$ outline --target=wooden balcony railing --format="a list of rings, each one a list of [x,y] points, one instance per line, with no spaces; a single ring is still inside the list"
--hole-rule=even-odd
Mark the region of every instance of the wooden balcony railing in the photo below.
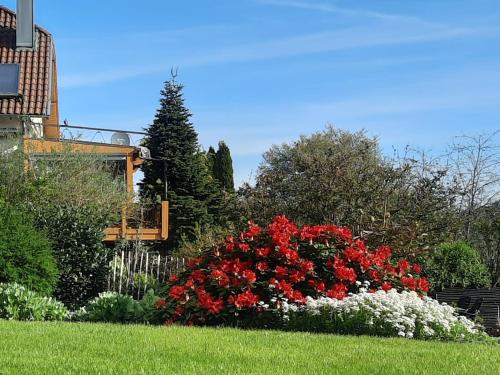
[[[114,242],[121,239],[130,240],[159,241],[164,241],[168,239],[168,216],[169,206],[168,201],[163,201],[154,216],[154,220],[143,227],[133,220],[127,219],[126,211],[122,213],[122,217],[121,224],[109,228],[105,230],[105,236],[104,241],[109,242]]]

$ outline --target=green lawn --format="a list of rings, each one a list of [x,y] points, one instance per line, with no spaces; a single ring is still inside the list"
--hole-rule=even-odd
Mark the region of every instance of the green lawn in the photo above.
[[[357,374],[500,374],[500,346],[473,344],[455,344],[426,342],[401,339],[384,339],[365,337],[354,337],[268,331],[243,331],[231,329],[221,329],[170,327],[125,326],[106,324],[60,323],[32,323],[0,321],[0,374],[42,374],[65,373],[93,374],[122,373],[131,374],[193,374]]]

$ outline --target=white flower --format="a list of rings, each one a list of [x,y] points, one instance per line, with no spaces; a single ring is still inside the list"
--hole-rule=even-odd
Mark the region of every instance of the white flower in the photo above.
[[[306,297],[306,305],[299,306],[284,302],[282,308],[283,312],[297,315],[307,318],[307,316],[317,316],[327,312],[326,316],[338,316],[340,321],[362,317],[368,327],[383,329],[386,334],[411,338],[416,336],[424,338],[429,338],[446,334],[452,335],[452,329],[458,326],[470,334],[482,334],[475,323],[464,317],[458,316],[452,307],[427,297],[420,297],[417,293],[408,291],[398,292],[393,289],[387,292],[381,290],[374,293],[362,292],[350,295],[342,300],[321,297],[317,299]]]

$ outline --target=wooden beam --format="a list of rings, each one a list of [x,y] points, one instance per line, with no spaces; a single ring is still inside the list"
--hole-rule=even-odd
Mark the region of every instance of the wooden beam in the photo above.
[[[167,201],[162,201],[161,206],[161,239],[165,241],[168,237],[169,216],[169,202]]]

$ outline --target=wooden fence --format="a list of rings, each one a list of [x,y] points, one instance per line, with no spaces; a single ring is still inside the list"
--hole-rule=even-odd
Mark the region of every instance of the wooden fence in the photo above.
[[[495,328],[500,322],[500,288],[495,288],[468,289],[456,288],[449,288],[437,293],[436,298],[439,302],[444,302],[450,305],[456,305],[459,299],[462,295],[471,297],[472,301],[474,301],[479,298],[484,298],[478,315],[482,318],[482,323],[486,328],[491,329]]]
[[[121,251],[116,254],[110,264],[110,272],[108,278],[108,291],[113,291],[124,294],[128,294],[136,298],[140,298],[149,288],[156,288],[167,281],[170,275],[178,273],[184,269],[185,265],[185,259],[169,256],[162,256],[158,253],[142,251]]]

